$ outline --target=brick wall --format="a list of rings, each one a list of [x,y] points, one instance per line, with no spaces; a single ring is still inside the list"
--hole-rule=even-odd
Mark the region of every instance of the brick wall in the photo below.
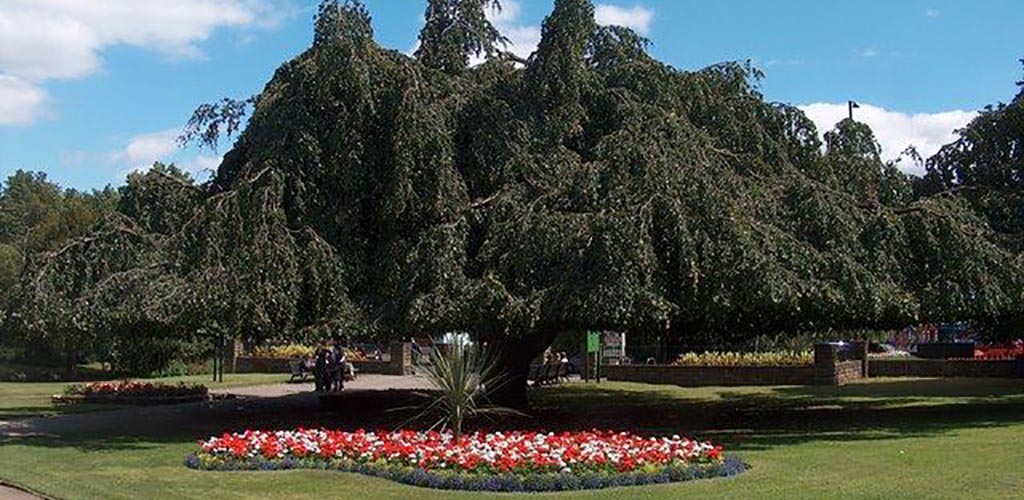
[[[834,377],[829,385],[834,385],[841,386],[860,379],[866,378],[862,371],[862,363],[858,360],[853,361],[842,361],[836,364],[834,372]]]
[[[834,344],[815,345],[815,363],[809,366],[741,366],[737,367],[654,365],[603,365],[602,370],[609,380],[685,386],[746,386],[769,385],[842,385],[866,377],[868,366],[866,362],[867,348],[866,344],[853,344],[853,360],[840,361],[839,347]]]
[[[938,377],[1017,378],[1024,377],[1024,360],[951,360],[911,358],[907,359],[869,359],[870,371],[871,375],[877,377]]]

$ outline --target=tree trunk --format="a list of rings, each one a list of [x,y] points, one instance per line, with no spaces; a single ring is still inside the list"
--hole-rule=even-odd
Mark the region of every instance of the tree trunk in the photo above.
[[[72,352],[68,354],[67,365],[65,371],[65,378],[70,381],[73,381],[77,379],[78,372],[77,364],[78,366],[78,356],[76,351],[72,351]]]
[[[492,342],[496,349],[497,361],[506,378],[503,384],[495,390],[489,393],[489,398],[492,403],[502,406],[515,409],[527,409],[529,405],[527,390],[527,379],[531,362],[546,349],[550,346],[556,336],[555,332],[542,334],[538,333],[525,338],[511,339],[502,339]]]

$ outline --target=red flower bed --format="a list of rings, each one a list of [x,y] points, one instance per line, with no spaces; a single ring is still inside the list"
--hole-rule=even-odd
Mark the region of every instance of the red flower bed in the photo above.
[[[591,472],[620,473],[639,471],[655,471],[671,466],[714,465],[723,462],[722,448],[707,442],[701,442],[675,436],[659,438],[604,431],[550,433],[520,432],[473,433],[457,439],[450,433],[405,431],[389,432],[349,432],[319,429],[300,429],[287,431],[248,431],[209,438],[199,443],[201,450],[197,455],[198,461],[210,464],[238,463],[249,461],[340,461],[352,464],[383,464],[421,469],[427,471],[443,470],[469,473],[504,474]]]
[[[127,380],[96,382],[84,384],[71,385],[66,389],[65,394],[73,396],[128,397],[149,398],[172,397],[205,396],[209,390],[202,384],[188,384],[184,383],[170,384],[155,382],[142,382],[125,379]]]
[[[975,349],[975,359],[988,359],[992,360],[1007,359],[1024,359],[1024,341],[1018,339],[1017,341],[999,345],[980,346]]]

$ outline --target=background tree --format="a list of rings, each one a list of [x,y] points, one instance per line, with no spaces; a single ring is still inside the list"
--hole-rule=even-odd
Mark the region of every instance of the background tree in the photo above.
[[[8,311],[9,301],[15,293],[22,270],[28,261],[37,254],[58,249],[71,239],[82,236],[99,220],[112,211],[117,204],[118,193],[110,187],[98,191],[84,192],[62,189],[56,184],[48,180],[44,173],[19,170],[7,178],[0,188],[0,343],[10,345],[13,341],[10,330],[4,326]],[[33,354],[40,355],[48,354],[43,346]]]

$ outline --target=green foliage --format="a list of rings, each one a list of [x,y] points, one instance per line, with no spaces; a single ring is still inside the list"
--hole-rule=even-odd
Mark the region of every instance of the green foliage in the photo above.
[[[215,151],[221,135],[232,136],[242,127],[250,106],[256,98],[250,98],[242,100],[224,98],[217,102],[202,104],[195,110],[176,141],[183,147],[194,142]]]
[[[683,353],[672,364],[683,366],[804,366],[814,364],[813,351],[782,351],[760,352],[723,352]]]
[[[973,209],[984,216],[1001,245],[1018,253],[1024,252],[1024,145],[1024,84],[1021,90],[1011,102],[987,107],[963,129],[958,131],[958,139],[942,148],[936,155],[928,160],[926,180],[932,192],[954,192],[969,201]]]
[[[84,235],[97,222],[113,210],[117,203],[118,193],[110,188],[86,193],[73,190],[63,190],[56,184],[48,180],[44,173],[18,170],[8,178],[0,188],[0,342],[9,346],[25,339],[16,338],[7,321],[17,316],[17,312],[9,302],[17,295],[19,282],[25,265],[37,255],[59,249],[70,240]],[[43,353],[47,350],[45,345],[37,345],[28,350],[38,354]]]
[[[456,75],[466,70],[469,65],[470,56],[484,54],[489,58],[498,52],[497,46],[508,42],[489,21],[486,17],[488,7],[500,11],[501,7],[498,0],[428,0],[424,27],[421,31],[415,57],[425,66]]]
[[[513,410],[492,405],[487,400],[488,394],[498,389],[508,380],[494,354],[472,344],[463,342],[457,342],[436,348],[431,352],[430,363],[419,368],[433,392],[426,396],[432,399],[422,410],[421,415],[437,417],[436,422],[432,428],[450,429],[457,440],[462,434],[464,424],[470,420],[484,415],[515,414]]]

